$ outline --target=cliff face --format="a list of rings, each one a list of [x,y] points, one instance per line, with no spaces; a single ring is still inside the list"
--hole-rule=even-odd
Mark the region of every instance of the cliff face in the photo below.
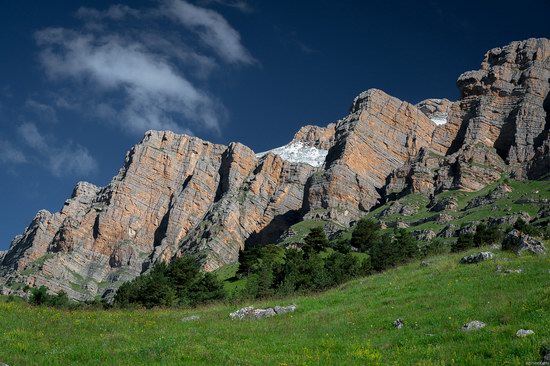
[[[379,90],[371,89],[361,94],[354,100],[350,114],[336,124],[334,145],[330,149],[326,158],[324,171],[312,176],[307,194],[306,208],[309,212],[307,217],[328,219],[347,224],[378,203],[381,197],[378,191],[385,185],[386,177],[395,169],[401,166],[410,158],[416,155],[421,147],[430,145],[436,124],[414,106],[390,96]]]
[[[392,174],[386,189],[386,193],[401,194],[411,192],[431,193],[452,188],[468,190],[477,190],[500,178],[502,173],[507,173],[517,179],[537,178],[546,174],[549,164],[550,92],[550,39],[530,39],[522,42],[513,42],[505,47],[493,49],[486,53],[480,70],[466,72],[458,78],[457,84],[461,93],[461,99],[449,106],[448,123],[437,128],[430,151],[427,149]]]
[[[59,213],[40,211],[21,235],[16,237],[7,253],[0,253],[0,283],[4,293],[17,293],[25,285],[35,286],[46,285],[55,292],[63,290],[76,300],[111,294],[121,283],[138,275],[158,261],[169,261],[175,256],[194,254],[201,257],[208,271],[238,260],[238,251],[246,245],[275,242],[288,227],[305,218],[329,220],[344,225],[353,222],[379,202],[393,195],[417,192],[429,195],[445,189],[477,190],[498,179],[504,172],[519,178],[543,177],[550,166],[550,40],[531,39],[488,51],[480,70],[466,73],[458,78],[461,100],[428,99],[414,106],[374,89],[362,93],[355,99],[348,116],[326,127],[304,126],[288,145],[260,154],[237,142],[226,146],[209,143],[196,138],[167,132],[151,131],[128,153],[123,167],[107,187],[100,188],[88,183],[79,183]]]

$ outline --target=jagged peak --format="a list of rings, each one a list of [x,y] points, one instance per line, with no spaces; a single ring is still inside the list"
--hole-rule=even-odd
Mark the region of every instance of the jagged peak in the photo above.
[[[79,181],[75,186],[72,193],[71,198],[75,198],[81,196],[95,195],[101,188],[91,183],[83,181]]]

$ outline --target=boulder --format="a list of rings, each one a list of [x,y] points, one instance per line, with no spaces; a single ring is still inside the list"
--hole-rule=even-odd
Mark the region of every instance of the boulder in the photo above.
[[[280,315],[283,314],[290,313],[295,311],[297,307],[296,305],[292,304],[293,305],[285,306],[276,306],[273,308],[276,314]]]
[[[497,270],[495,271],[499,273],[510,274],[518,274],[523,273],[523,269],[509,269],[503,268],[501,265],[497,265]]]
[[[516,332],[516,336],[521,338],[524,337],[530,336],[535,334],[533,330],[530,330],[520,329]]]
[[[434,231],[430,230],[415,230],[413,233],[413,235],[417,240],[422,241],[429,241],[433,240],[436,236],[436,234]]]
[[[393,322],[393,326],[398,329],[400,329],[404,327],[404,320],[399,318],[397,319]]]
[[[463,257],[460,261],[460,263],[465,264],[474,264],[489,260],[494,258],[494,254],[491,252],[480,252],[475,254],[474,254]]]
[[[544,344],[540,347],[540,351],[539,351],[541,359],[541,364],[543,364],[550,363],[550,345],[548,344]]]
[[[191,315],[193,316],[190,316],[182,318],[182,320],[183,322],[194,321],[200,320],[200,316],[196,315]]]
[[[544,254],[547,250],[545,246],[542,241],[535,239],[528,235],[523,233],[516,229],[514,229],[508,233],[502,245],[503,250],[511,250],[519,255],[524,252],[528,252],[534,254]]]
[[[496,188],[486,195],[484,196],[477,197],[470,201],[466,207],[467,210],[477,207],[482,206],[490,205],[494,203],[498,200],[507,197],[510,192],[512,192],[512,188],[506,184],[499,184]]]
[[[478,330],[485,327],[486,325],[485,323],[478,320],[474,320],[470,322],[463,325],[462,330],[465,331],[469,331]]]
[[[456,233],[458,229],[458,226],[454,224],[451,224],[446,227],[440,232],[439,237],[444,238],[451,238],[456,236]]]
[[[436,203],[431,209],[431,211],[435,212],[448,211],[456,211],[458,208],[458,202],[455,197],[451,197],[442,200]]]
[[[252,306],[245,307],[238,310],[229,314],[230,318],[239,320],[246,319],[257,319],[290,313],[296,311],[297,306],[293,304],[288,306],[276,306],[272,308],[261,309],[257,309]]]

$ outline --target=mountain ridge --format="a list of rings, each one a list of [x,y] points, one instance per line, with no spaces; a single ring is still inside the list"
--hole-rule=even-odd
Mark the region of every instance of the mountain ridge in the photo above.
[[[150,131],[127,153],[124,165],[107,186],[101,188],[85,182],[79,182],[59,213],[40,211],[22,234],[14,239],[7,253],[0,255],[0,283],[4,294],[20,293],[21,287],[46,285],[55,292],[63,290],[72,298],[82,300],[112,294],[121,283],[137,276],[158,261],[167,261],[176,256],[192,254],[200,256],[207,271],[238,260],[238,252],[246,245],[275,242],[291,225],[304,219],[325,220],[348,226],[384,200],[410,193],[430,195],[449,189],[478,190],[498,180],[505,173],[520,179],[539,177],[550,164],[550,40],[530,39],[487,51],[480,70],[463,73],[456,81],[462,96],[457,102],[440,99],[429,99],[414,105],[391,96],[378,89],[369,89],[355,98],[348,115],[326,127],[304,126],[296,134],[290,144],[327,151],[324,162],[315,166],[306,162],[286,160],[272,150],[260,156],[241,143],[213,144],[198,138],[166,131]]]

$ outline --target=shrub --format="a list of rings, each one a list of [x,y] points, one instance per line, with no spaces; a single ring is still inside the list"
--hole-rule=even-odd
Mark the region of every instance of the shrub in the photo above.
[[[42,287],[31,289],[31,294],[29,300],[30,303],[34,305],[45,305],[49,302],[51,295],[48,294],[48,289],[44,286],[40,286]]]
[[[412,234],[404,229],[399,229],[393,234],[389,232],[381,236],[380,239],[375,242],[369,252],[371,259],[373,269],[377,271],[381,271],[386,269],[408,261],[418,256],[419,255],[418,244],[417,240],[412,235]]]
[[[48,293],[48,288],[44,286],[39,287],[31,289],[31,294],[29,298],[29,303],[33,305],[41,306],[41,305],[58,307],[61,308],[65,308],[76,305],[72,303],[65,292],[61,291],[57,294],[52,295]]]
[[[352,237],[350,242],[351,246],[356,248],[362,252],[366,252],[379,240],[380,234],[380,229],[379,224],[371,220],[363,218],[357,224],[352,233]]]
[[[371,258],[369,255],[362,260],[361,265],[360,274],[364,276],[366,276],[372,274],[373,268]]]
[[[392,233],[387,233],[382,235],[379,239],[375,241],[369,252],[371,259],[373,269],[377,271],[381,271],[392,266],[396,264],[396,254],[393,247]]]
[[[450,246],[441,238],[435,238],[429,242],[425,242],[423,246],[419,248],[422,257],[426,257],[430,255],[437,255],[446,253],[450,250]]]
[[[307,256],[313,253],[318,253],[324,250],[329,247],[329,242],[324,231],[323,227],[315,227],[310,230],[308,235],[304,238],[304,242],[303,249]]]
[[[475,245],[474,238],[474,234],[470,233],[460,234],[456,241],[451,246],[451,251],[454,252],[458,252],[466,250],[474,247]]]
[[[334,252],[326,259],[325,266],[329,276],[331,285],[337,285],[358,276],[361,272],[361,263],[358,258],[357,258],[350,253],[346,254]]]
[[[525,234],[532,236],[541,236],[541,230],[537,227],[526,222],[523,219],[519,218],[514,225],[514,228],[520,231]]]
[[[331,243],[331,247],[336,251],[345,254],[351,252],[351,246],[348,240],[344,239],[339,239],[332,242]]]

